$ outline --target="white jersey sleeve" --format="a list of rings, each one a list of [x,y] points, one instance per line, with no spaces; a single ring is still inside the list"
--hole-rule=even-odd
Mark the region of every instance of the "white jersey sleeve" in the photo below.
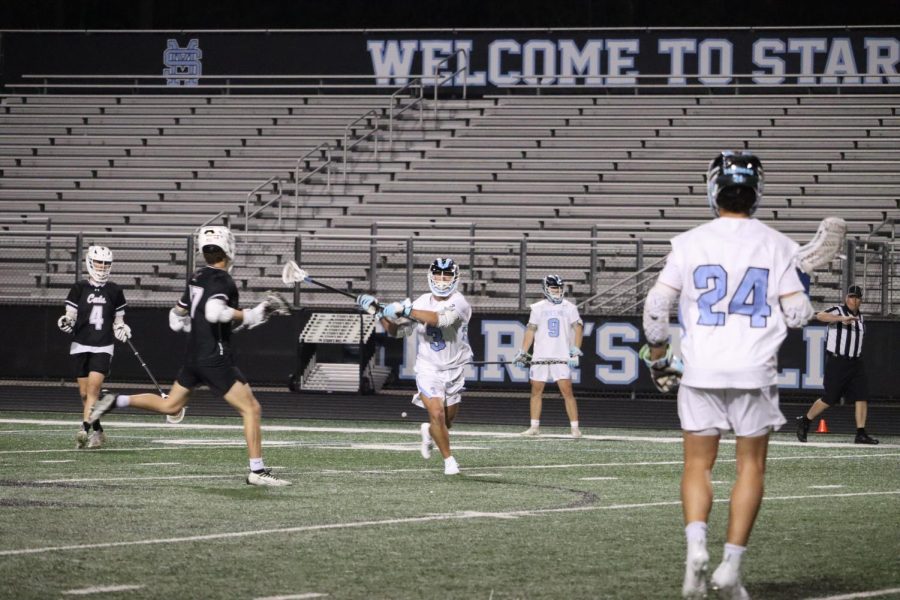
[[[777,378],[777,352],[787,332],[778,297],[803,289],[792,263],[798,245],[782,234],[754,219],[719,218],[677,236],[672,241],[673,250],[658,281],[681,291],[679,311],[684,331],[681,347],[685,368],[682,384],[690,387],[752,389],[775,385]]]
[[[569,356],[569,349],[574,341],[574,333],[573,329],[576,323],[582,323],[576,306],[567,300],[563,300],[561,304],[555,304],[547,300],[543,300],[532,305],[532,313],[528,321],[537,327],[534,340],[533,360],[567,360]]]
[[[468,340],[467,329],[472,313],[471,307],[462,294],[456,292],[447,298],[439,300],[429,293],[421,296],[413,302],[413,308],[440,313],[452,310],[458,315],[458,319],[445,327],[430,326],[419,322],[416,326],[417,344],[417,357],[416,368],[424,367],[433,370],[447,370],[461,367],[472,361],[472,351]]]

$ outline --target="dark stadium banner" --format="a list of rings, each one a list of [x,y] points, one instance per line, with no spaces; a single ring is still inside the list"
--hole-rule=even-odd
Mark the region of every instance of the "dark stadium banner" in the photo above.
[[[196,85],[211,76],[255,76],[257,83],[267,83],[266,76],[329,75],[367,76],[369,82],[386,89],[399,87],[417,75],[432,76],[437,66],[446,77],[462,67],[466,71],[450,78],[442,85],[459,88],[465,80],[474,95],[510,88],[627,89],[638,83],[659,86],[659,91],[674,93],[705,87],[746,86],[750,89],[771,90],[780,86],[827,87],[850,85],[874,89],[900,85],[900,27],[851,27],[786,29],[747,28],[699,29],[523,30],[323,31],[71,32],[0,32],[0,67],[4,83],[22,82],[22,75],[123,75],[153,77],[152,83],[183,87]]]
[[[71,337],[57,330],[56,321],[64,308],[60,307],[34,306],[3,306],[8,343],[0,345],[0,379],[74,380],[67,353]],[[577,390],[622,394],[653,391],[647,372],[638,359],[638,350],[642,342],[639,319],[614,317],[585,317],[584,355],[577,373]],[[265,326],[235,335],[234,342],[240,367],[253,384],[285,385],[296,367],[297,338],[305,319],[304,311],[298,311],[275,326]],[[181,363],[184,336],[170,331],[166,308],[130,308],[126,317],[134,334],[133,341],[157,378],[166,385],[173,380]],[[791,331],[780,353],[780,386],[786,396],[799,391],[807,396],[822,389],[824,362],[825,326],[811,326],[799,331]],[[900,382],[900,370],[896,369],[897,342],[900,338],[900,321],[877,321],[870,316],[867,320],[864,359],[869,376],[872,398],[876,400],[896,400]],[[510,361],[520,346],[528,315],[488,314],[481,312],[474,315],[469,327],[469,335],[476,361]],[[524,390],[527,383],[526,371],[512,366],[488,365],[468,368],[468,387],[481,389]],[[383,339],[383,361],[394,367],[400,386],[414,390],[414,338],[401,339]],[[152,384],[127,346],[117,343],[111,380],[143,382],[152,390]]]

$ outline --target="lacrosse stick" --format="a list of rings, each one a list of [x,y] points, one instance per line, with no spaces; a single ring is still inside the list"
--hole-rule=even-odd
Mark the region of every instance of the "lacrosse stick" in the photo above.
[[[270,290],[265,292],[265,300],[266,306],[264,310],[265,318],[260,324],[267,322],[271,316],[287,316],[291,312],[289,303],[284,298],[281,294]],[[245,323],[243,322],[231,331],[236,333],[246,328]]]
[[[295,261],[291,260],[284,265],[282,273],[282,281],[286,284],[294,284],[304,282],[312,284],[322,288],[345,296],[357,300],[357,294],[336,288],[311,278],[306,271],[300,268]],[[383,305],[377,304],[371,304],[366,312],[373,315],[383,309]]]
[[[811,241],[800,248],[795,258],[795,266],[801,271],[808,274],[830,263],[842,248],[847,229],[847,224],[843,219],[836,217],[828,217],[822,220],[815,235]]]
[[[475,366],[492,365],[515,365],[514,361],[473,361],[467,364],[470,364]],[[545,360],[529,361],[526,366],[535,365],[565,364],[569,362],[566,360],[560,360],[549,359]]]
[[[157,389],[160,396],[167,397],[146,363],[141,356],[129,337],[126,341],[137,359]],[[171,424],[178,424],[185,418],[186,407],[182,407],[178,414],[172,415],[166,415],[166,421]]]

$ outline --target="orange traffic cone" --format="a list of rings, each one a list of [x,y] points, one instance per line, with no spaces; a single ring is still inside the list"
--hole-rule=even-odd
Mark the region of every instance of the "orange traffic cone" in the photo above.
[[[822,433],[824,434],[829,433],[828,428],[826,422],[824,418],[821,418],[819,422],[818,426],[816,430],[816,433]]]

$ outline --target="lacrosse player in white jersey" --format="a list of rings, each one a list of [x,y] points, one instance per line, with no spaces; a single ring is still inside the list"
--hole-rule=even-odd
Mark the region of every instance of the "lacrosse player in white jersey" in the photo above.
[[[465,381],[464,372],[466,365],[472,361],[472,351],[468,341],[467,328],[472,312],[470,305],[462,294],[456,291],[459,280],[459,267],[451,258],[437,258],[431,264],[428,274],[428,281],[431,292],[422,295],[412,302],[408,299],[386,305],[379,315],[382,324],[389,335],[400,337],[416,334],[418,338],[415,372],[418,391],[413,398],[413,403],[428,410],[429,422],[422,424],[420,429],[422,440],[421,453],[424,459],[430,458],[432,445],[436,445],[444,459],[444,474],[451,475],[459,474],[459,466],[450,449],[449,430],[457,414]],[[364,311],[379,303],[372,295],[360,295],[356,301]]]
[[[684,466],[681,489],[687,548],[686,571],[681,595],[686,598],[705,598],[707,565],[706,530],[713,499],[711,476],[722,431],[735,431],[737,475],[731,494],[724,558],[709,580],[712,588],[725,598],[750,598],[740,579],[741,562],[762,499],[769,434],[787,422],[778,407],[777,353],[789,327],[801,328],[814,314],[794,266],[799,244],[751,217],[762,198],[764,179],[760,161],[750,153],[723,152],[711,162],[708,174],[708,202],[717,218],[674,237],[667,262],[645,301],[643,327],[649,345],[640,350],[656,386],[664,390],[673,388],[681,377],[677,403],[684,444]],[[679,297],[679,312],[684,330],[681,346],[684,369],[671,354],[668,327],[670,308]]]
[[[571,370],[578,367],[583,333],[583,323],[574,304],[564,299],[564,282],[558,274],[546,275],[542,282],[542,290],[546,299],[532,305],[522,349],[516,354],[513,363],[524,369],[532,361],[545,364],[531,364],[529,374],[531,385],[530,408],[530,427],[521,435],[538,436],[539,431],[543,392],[547,382],[556,382],[564,400],[573,438],[581,438],[578,419],[578,410],[572,384]],[[528,352],[533,342],[534,346],[533,356]]]

